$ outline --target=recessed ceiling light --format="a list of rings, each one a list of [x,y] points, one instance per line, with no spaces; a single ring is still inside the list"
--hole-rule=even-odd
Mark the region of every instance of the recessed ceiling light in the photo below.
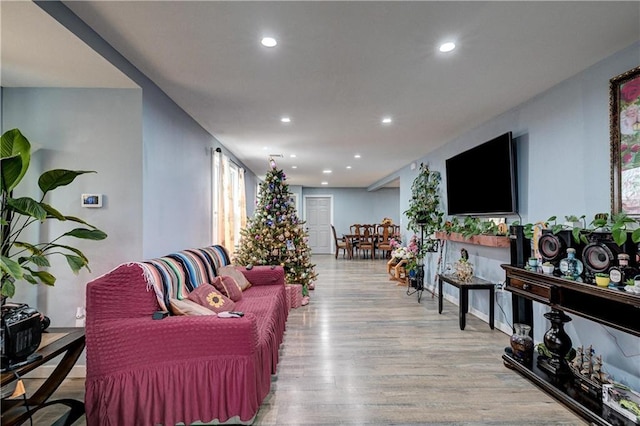
[[[350,169],[353,167],[351,166],[346,166],[346,169]]]
[[[325,174],[329,174],[332,173],[332,170],[327,169],[323,170],[324,175]]]
[[[441,44],[439,48],[440,52],[447,53],[445,52],[450,52],[455,49],[456,46],[455,43],[451,42],[447,42],[442,44]]]
[[[296,154],[290,154],[290,158],[296,158]]]
[[[360,154],[356,154],[355,153],[354,158],[358,159],[362,157],[361,156]]]
[[[261,39],[261,44],[266,47],[275,47],[277,44],[277,42],[275,38],[271,37],[265,37]]]
[[[297,169],[298,166],[294,166],[296,165],[292,166],[292,169]]]
[[[328,182],[327,181],[323,181],[322,183],[321,181],[321,185],[328,185]]]
[[[281,120],[281,122],[286,123],[290,123],[291,121],[290,117],[282,117]]]
[[[267,146],[263,146],[263,150],[265,151],[269,149],[268,148]]]
[[[382,119],[382,123],[384,124],[388,124],[392,123],[392,119],[389,117],[385,117]]]

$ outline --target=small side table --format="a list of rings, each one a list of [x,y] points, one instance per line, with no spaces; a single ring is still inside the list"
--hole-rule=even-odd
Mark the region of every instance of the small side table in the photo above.
[[[489,319],[489,325],[492,330],[494,329],[494,314],[495,284],[474,276],[470,283],[461,282],[454,275],[438,275],[438,304],[439,314],[442,314],[443,302],[443,282],[444,282],[460,289],[459,320],[460,329],[464,330],[466,323],[466,313],[468,313],[468,290],[489,290],[490,294]]]
[[[49,328],[43,335],[42,343],[36,352],[41,358],[17,368],[12,371],[2,372],[1,377],[1,386],[4,386],[16,380],[13,371],[17,372],[20,377],[44,364],[48,361],[62,354],[65,354],[52,373],[43,383],[26,401],[22,398],[14,399],[2,399],[1,416],[1,425],[6,426],[23,424],[37,411],[49,405],[58,404],[66,405],[70,409],[54,425],[71,425],[85,413],[84,402],[71,399],[48,400],[66,377],[76,362],[85,347],[85,328]]]

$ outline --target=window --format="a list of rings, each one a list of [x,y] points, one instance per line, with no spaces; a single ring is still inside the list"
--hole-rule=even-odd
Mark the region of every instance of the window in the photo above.
[[[246,203],[244,177],[244,170],[220,152],[214,152],[212,170],[212,176],[213,204],[212,208],[213,232],[213,243],[223,245],[231,254],[235,251],[240,239],[240,230],[246,226]]]

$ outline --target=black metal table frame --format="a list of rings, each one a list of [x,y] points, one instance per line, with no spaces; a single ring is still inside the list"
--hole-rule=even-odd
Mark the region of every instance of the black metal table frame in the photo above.
[[[30,419],[38,410],[54,404],[64,404],[70,409],[52,425],[54,426],[71,425],[85,413],[84,402],[72,399],[48,400],[52,395],[69,373],[85,347],[85,339],[84,328],[50,328],[47,333],[66,333],[65,335],[36,351],[41,357],[35,361],[15,369],[20,377],[60,355],[64,356],[51,374],[31,397],[25,399],[2,399],[2,425],[20,425]],[[2,373],[1,385],[5,386],[17,379],[12,370]]]

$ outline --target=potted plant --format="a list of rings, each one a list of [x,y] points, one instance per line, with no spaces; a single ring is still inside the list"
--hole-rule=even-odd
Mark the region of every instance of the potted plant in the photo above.
[[[553,274],[555,267],[551,262],[544,262],[541,267],[544,274]]]
[[[595,276],[595,281],[597,286],[600,287],[608,287],[610,280],[609,274],[605,273],[596,273]]]
[[[612,234],[613,239],[618,246],[623,246],[629,237],[630,234],[632,241],[636,243],[640,243],[640,229],[638,221],[623,212],[618,212],[620,213],[613,214],[610,219],[598,215],[592,222],[592,226],[597,229],[608,229]]]
[[[18,129],[12,129],[2,134],[1,145],[0,202],[1,206],[0,234],[2,238],[0,254],[0,291],[3,301],[15,294],[15,281],[24,280],[32,284],[42,284],[53,286],[56,280],[55,276],[43,269],[51,267],[48,257],[52,255],[64,256],[71,270],[76,274],[83,268],[89,269],[89,260],[81,251],[61,241],[67,238],[75,238],[93,240],[104,240],[107,234],[79,218],[63,214],[45,201],[47,194],[59,187],[68,185],[78,176],[93,171],[88,171],[57,169],[44,172],[38,179],[38,185],[42,193],[38,201],[28,196],[16,198],[12,195],[27,172],[31,158],[30,143]],[[48,241],[40,242],[27,242],[22,239],[23,232],[35,223],[42,223],[50,220],[68,222],[76,227]]]
[[[409,207],[404,213],[408,219],[408,228],[416,232],[420,232],[422,243],[420,249],[419,257],[422,258],[425,252],[436,251],[438,242],[433,236],[435,232],[440,230],[442,226],[444,212],[440,208],[439,184],[441,180],[441,176],[439,172],[431,171],[427,165],[421,163],[419,173],[412,185],[412,197],[409,203]]]

